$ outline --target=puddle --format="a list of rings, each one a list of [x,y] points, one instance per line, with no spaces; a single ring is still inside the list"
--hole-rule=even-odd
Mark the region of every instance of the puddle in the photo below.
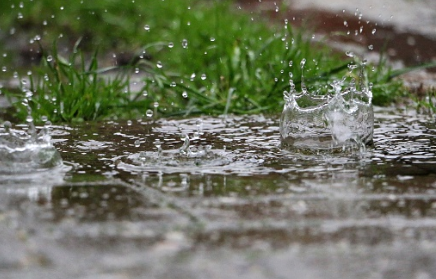
[[[429,278],[436,277],[435,255],[436,177],[436,124],[432,118],[396,110],[374,108],[374,147],[368,149],[363,158],[344,154],[306,155],[280,149],[279,116],[213,117],[144,121],[93,123],[78,127],[52,126],[53,141],[68,169],[39,173],[20,180],[0,180],[0,230],[1,236],[0,268],[3,278],[21,278],[32,274],[32,278],[137,278],[138,274],[159,278],[173,277],[192,278],[219,275],[225,265],[229,278],[253,278],[281,278],[290,272],[301,278]],[[190,140],[188,149],[186,145],[186,135]]]

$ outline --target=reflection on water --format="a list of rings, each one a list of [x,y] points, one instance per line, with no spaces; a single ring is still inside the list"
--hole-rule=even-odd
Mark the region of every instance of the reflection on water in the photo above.
[[[55,143],[64,160],[75,167],[57,174],[42,172],[23,180],[2,179],[0,183],[0,233],[6,246],[0,253],[0,261],[13,276],[21,278],[30,270],[35,278],[47,278],[62,266],[62,274],[80,278],[87,278],[83,270],[94,269],[97,275],[114,274],[115,269],[130,278],[136,274],[146,274],[156,278],[173,277],[185,274],[187,278],[205,277],[221,273],[223,265],[229,271],[228,278],[238,278],[240,269],[248,279],[252,268],[262,271],[260,278],[277,278],[292,271],[301,278],[430,278],[436,277],[435,255],[436,251],[436,126],[433,119],[415,115],[402,115],[395,111],[375,108],[374,148],[369,148],[363,157],[340,155],[304,155],[281,150],[277,117],[254,116],[242,117],[160,120],[153,122],[133,121],[132,125],[114,122],[91,124],[86,129],[57,127],[53,130]],[[19,251],[7,261],[10,250]],[[195,266],[204,268],[200,272]],[[400,253],[407,249],[410,253]]]

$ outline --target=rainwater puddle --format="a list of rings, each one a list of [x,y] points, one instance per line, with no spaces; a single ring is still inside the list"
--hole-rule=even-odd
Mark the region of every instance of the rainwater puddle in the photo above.
[[[226,278],[290,278],[336,278],[434,278],[436,274],[436,127],[434,118],[388,109],[375,108],[374,146],[363,155],[306,155],[280,149],[279,117],[261,116],[175,119],[122,122],[90,123],[77,127],[53,126],[53,142],[69,170],[44,172],[21,180],[1,180],[0,194],[0,270],[3,278],[22,278],[31,274],[33,278],[137,278],[145,274],[150,278],[221,278],[226,267]]]

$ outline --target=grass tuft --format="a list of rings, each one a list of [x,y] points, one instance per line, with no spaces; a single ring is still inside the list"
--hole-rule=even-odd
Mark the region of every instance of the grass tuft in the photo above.
[[[20,100],[30,91],[32,96],[30,102],[36,120],[46,115],[52,122],[86,121],[111,117],[123,118],[142,117],[151,109],[161,115],[215,114],[277,113],[281,111],[283,103],[283,91],[288,89],[291,78],[298,87],[303,72],[308,89],[312,91],[325,91],[329,82],[348,74],[348,65],[357,62],[344,55],[335,52],[325,44],[314,41],[302,31],[294,29],[288,22],[273,25],[257,14],[240,11],[231,1],[180,1],[176,0],[154,1],[139,0],[123,2],[116,0],[82,1],[66,2],[59,0],[44,0],[21,3],[15,0],[0,4],[6,12],[0,23],[29,38],[42,37],[30,45],[34,52],[39,53],[42,59],[29,76],[30,87],[22,88],[22,92],[8,94],[18,99],[15,105],[18,117],[23,120],[27,113]],[[383,57],[373,71],[368,71],[368,81],[373,83],[374,104],[388,104],[406,92],[400,80],[391,79],[396,74],[387,65]],[[130,91],[131,77],[141,77],[143,85],[137,92]],[[15,72],[16,66],[8,65],[9,72]],[[108,70],[116,71],[117,75],[107,75]],[[306,60],[304,72],[299,64]],[[122,54],[127,55],[127,62],[120,58]],[[112,53],[117,59],[107,59]],[[7,35],[6,40],[17,35]]]

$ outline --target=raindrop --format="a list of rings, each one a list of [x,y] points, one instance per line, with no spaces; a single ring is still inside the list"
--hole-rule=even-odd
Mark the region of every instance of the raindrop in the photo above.
[[[154,108],[155,108],[159,107],[159,103],[158,102],[154,102],[154,105],[153,103]]]
[[[211,42],[215,42],[213,41],[217,40],[213,37],[211,37],[210,40]]]
[[[149,108],[146,112],[146,116],[150,118],[153,116],[153,111],[150,109]]]
[[[158,61],[157,64],[156,63],[157,68],[161,69],[163,66],[162,62],[160,61]]]
[[[140,147],[140,140],[136,140],[134,143],[135,148],[136,147]]]
[[[182,46],[183,48],[187,48],[188,46],[188,41],[185,39],[183,39],[182,42]]]
[[[201,80],[206,80],[207,77],[206,74],[202,74],[201,76]]]
[[[53,61],[53,57],[50,55],[48,55],[46,59],[48,61],[46,62],[50,62]]]
[[[143,164],[146,160],[147,156],[146,157],[146,152],[142,151],[139,153],[139,159]]]
[[[185,91],[183,91],[182,96],[183,98],[187,98],[188,97],[188,93]]]
[[[354,57],[354,53],[350,51],[346,51],[346,53],[345,54],[349,57]]]
[[[127,125],[130,126],[132,125],[132,121],[131,120],[127,120]]]
[[[368,48],[369,50],[373,50],[374,48],[374,46],[373,45],[369,45]]]
[[[174,47],[174,43],[172,42],[171,41],[168,45],[169,48],[173,48]]]
[[[145,25],[144,28],[145,31],[150,31],[150,26],[149,25]]]
[[[374,28],[371,33],[374,35],[376,33],[376,29]]]
[[[5,66],[3,66],[2,69],[3,72],[6,72],[7,71],[7,67]]]
[[[29,114],[26,118],[26,122],[30,123],[33,122],[33,117],[30,115]]]
[[[8,132],[10,131],[8,130],[10,130],[12,126],[11,122],[7,121],[5,121],[3,125],[5,130]]]

